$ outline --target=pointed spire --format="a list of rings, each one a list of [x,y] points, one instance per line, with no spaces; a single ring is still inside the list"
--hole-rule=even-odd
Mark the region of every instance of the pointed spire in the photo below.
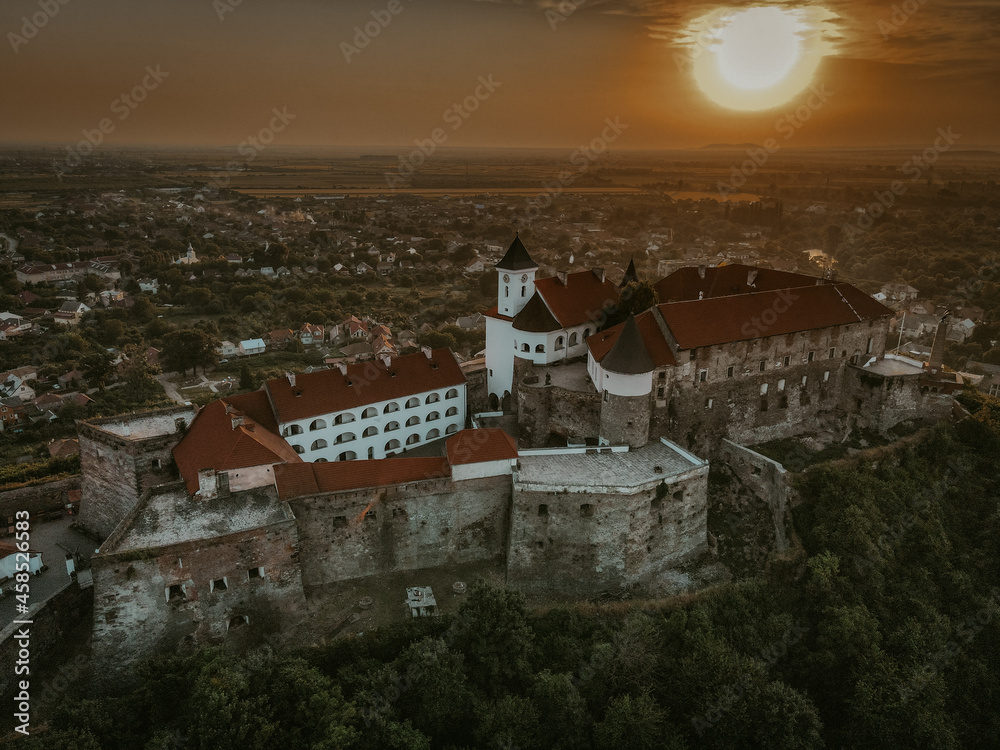
[[[629,283],[633,282],[638,283],[639,281],[638,275],[634,263],[634,257],[630,257],[630,262],[627,268],[620,284],[620,288],[624,288]]]
[[[502,259],[496,264],[496,268],[506,270],[511,270],[515,271],[520,270],[534,269],[538,267],[529,254],[519,238],[519,233],[516,233],[515,238]]]
[[[655,368],[633,314],[629,316],[622,327],[614,344],[601,361],[601,365],[604,370],[615,373],[631,375],[652,372]]]

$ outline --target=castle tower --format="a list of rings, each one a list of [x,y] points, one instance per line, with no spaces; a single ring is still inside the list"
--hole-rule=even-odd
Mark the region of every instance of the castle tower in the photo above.
[[[498,272],[498,314],[510,317],[517,315],[534,293],[535,277],[538,267],[528,253],[517,235],[503,258],[495,265]]]
[[[627,444],[635,449],[648,443],[654,366],[634,317],[629,315],[614,345],[600,363],[603,374],[601,386],[603,393],[600,417],[600,437],[612,444]]]

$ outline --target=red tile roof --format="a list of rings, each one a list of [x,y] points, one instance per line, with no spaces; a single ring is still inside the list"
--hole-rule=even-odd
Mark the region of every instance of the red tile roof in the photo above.
[[[512,321],[513,318],[503,315],[498,312],[499,308],[495,306],[484,313],[483,312],[483,316],[506,321]]]
[[[656,321],[653,310],[648,310],[636,316],[636,323],[641,334],[648,354],[656,367],[672,366],[678,364]],[[587,340],[588,347],[596,361],[601,362],[616,342],[625,323],[622,323],[596,334],[591,335]]]
[[[697,300],[700,294],[706,298],[801,287],[815,285],[820,280],[813,276],[739,264],[704,268],[705,276],[701,278],[698,268],[692,266],[679,269],[662,279],[654,285],[660,303]],[[752,287],[747,282],[752,272],[756,272]]]
[[[309,495],[391,485],[450,476],[450,469],[446,458],[438,457],[410,458],[412,457],[366,460],[340,461],[333,462],[284,464],[275,466],[274,473],[276,486],[281,500]]]
[[[550,311],[563,327],[567,327],[593,322],[599,326],[604,321],[604,309],[618,305],[620,290],[617,285],[606,279],[602,282],[594,271],[582,271],[567,275],[565,284],[557,277],[553,277],[535,280],[535,288],[541,295]]]
[[[681,349],[686,349],[854,323],[893,315],[892,311],[849,284],[838,283],[699,300],[661,304],[658,308]]]
[[[448,460],[451,465],[469,464],[517,458],[518,454],[515,442],[504,430],[497,428],[486,428],[484,429],[468,429],[460,431],[446,441],[446,452]]]
[[[203,469],[228,470],[286,462],[301,463],[301,459],[286,441],[277,435],[273,415],[265,414],[260,392],[219,399],[205,406],[191,423],[185,435],[173,450],[175,461],[190,493],[196,493],[199,485],[198,472]],[[243,416],[243,424],[233,428],[233,417]],[[263,416],[263,421],[257,421],[255,415]],[[233,408],[227,414],[227,403]],[[268,429],[267,424],[274,425],[274,430]]]
[[[433,350],[431,360],[421,352],[393,358],[388,369],[379,361],[348,365],[346,377],[337,368],[296,375],[294,388],[286,377],[268,381],[266,386],[280,423],[310,418],[387,400],[402,399],[426,391],[460,385],[465,382],[465,377],[452,352],[447,347]]]

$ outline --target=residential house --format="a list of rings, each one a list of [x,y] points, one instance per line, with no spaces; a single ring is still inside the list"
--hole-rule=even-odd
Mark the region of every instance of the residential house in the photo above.
[[[967,372],[962,373],[963,377],[973,382],[979,391],[990,396],[1000,397],[1000,365],[995,365],[969,360],[965,368]]]
[[[83,373],[74,369],[56,378],[61,388],[71,387],[76,384],[82,384],[84,381]]]
[[[137,280],[140,291],[148,293],[157,294],[159,290],[159,283],[157,279],[143,278]]]
[[[294,332],[290,329],[276,329],[269,332],[266,337],[269,343],[272,348],[284,348],[294,337]]]
[[[230,341],[222,341],[217,349],[218,354],[223,358],[227,358],[237,356],[240,354],[240,350],[237,345]]]
[[[325,330],[323,325],[313,324],[307,322],[301,328],[298,335],[301,342],[304,346],[312,346],[322,344],[325,340]]]
[[[918,295],[918,290],[908,284],[894,283],[884,285],[880,290],[887,297],[890,302],[897,303],[905,303],[916,299]]]
[[[260,338],[241,341],[239,345],[239,354],[242,356],[249,356],[261,354],[265,353],[266,347],[265,342]]]
[[[27,406],[17,395],[12,397],[0,399],[0,430],[5,430],[12,427],[26,420]]]

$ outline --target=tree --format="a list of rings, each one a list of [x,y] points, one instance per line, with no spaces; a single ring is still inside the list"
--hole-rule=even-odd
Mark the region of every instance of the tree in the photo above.
[[[594,746],[596,750],[652,750],[670,746],[668,737],[664,737],[663,726],[663,713],[651,698],[646,694],[637,698],[625,695],[613,700],[608,707],[603,720],[594,726]],[[680,746],[675,740],[673,747]]]
[[[458,348],[457,341],[453,335],[437,331],[431,331],[425,334],[422,334],[420,340],[422,345],[427,346],[433,349],[440,348],[448,348],[454,350]]]
[[[254,390],[257,386],[256,379],[255,379],[248,363],[244,362],[241,368],[240,375],[240,388],[244,390]]]
[[[86,356],[82,363],[82,368],[85,376],[90,387],[95,387],[103,391],[107,382],[114,371],[114,365],[111,355],[106,351],[102,349],[91,355]]]
[[[218,338],[201,329],[182,329],[165,334],[163,338],[164,349],[163,358],[168,370],[173,370],[185,375],[189,367],[196,373],[198,365],[204,368],[216,362],[218,356],[216,350],[219,344]]]

